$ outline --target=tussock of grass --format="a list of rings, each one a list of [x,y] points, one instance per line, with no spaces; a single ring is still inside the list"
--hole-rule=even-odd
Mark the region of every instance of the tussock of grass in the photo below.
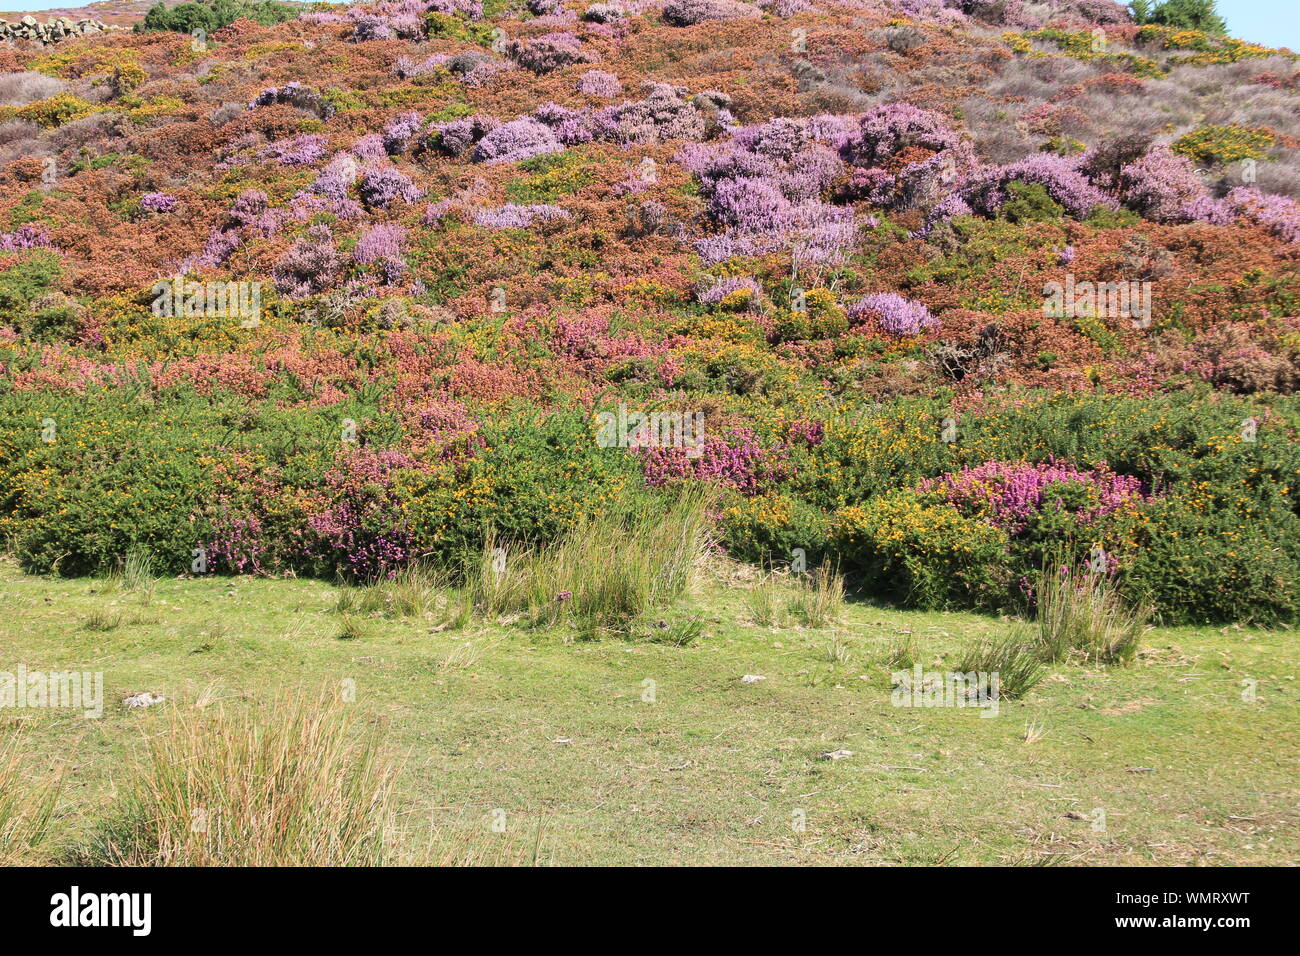
[[[1045,670],[1032,649],[1019,637],[1014,635],[995,641],[978,644],[966,650],[956,670],[961,673],[971,673],[999,674],[999,697],[1007,699],[1019,698],[1043,678]]]
[[[150,739],[149,757],[84,847],[75,854],[79,863],[94,865],[190,866],[380,865],[386,861],[395,767],[380,749],[377,730],[357,733],[343,703],[324,694],[316,699],[287,698],[254,711],[232,710],[173,712],[166,728]]]
[[[1037,623],[1035,650],[1044,661],[1057,662],[1076,654],[1099,663],[1126,663],[1135,655],[1140,637],[1146,631],[1151,615],[1150,608],[1129,608],[1104,578],[1084,570],[1057,571],[1054,567],[1047,567],[1039,574],[1036,587]]]
[[[844,581],[842,576],[823,564],[808,575],[799,576],[795,580],[798,593],[788,606],[789,613],[805,627],[822,628],[834,623],[843,611],[844,599]]]
[[[628,519],[592,519],[580,523],[554,545],[531,549],[513,548],[490,539],[479,560],[469,569],[466,584],[477,612],[491,618],[522,615],[535,627],[569,623],[589,631],[625,631],[633,620],[652,609],[667,607],[686,592],[694,569],[702,559],[709,543],[709,527],[705,515],[705,499],[686,495],[660,514],[641,514]]]
[[[24,750],[21,732],[9,735],[0,745],[0,866],[31,865],[41,862],[51,836],[50,827],[61,790],[61,781],[57,776],[43,785],[33,786],[25,777],[23,764],[32,758]]]

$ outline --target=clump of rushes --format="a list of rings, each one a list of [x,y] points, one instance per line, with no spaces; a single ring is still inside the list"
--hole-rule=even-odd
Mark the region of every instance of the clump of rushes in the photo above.
[[[999,681],[999,696],[1008,699],[1019,698],[1041,680],[1044,675],[1044,667],[1035,654],[1034,650],[1018,637],[1013,635],[995,641],[977,644],[966,650],[956,670],[961,673],[997,674]]]
[[[358,730],[338,696],[323,694],[313,697],[292,696],[251,710],[173,711],[164,730],[149,737],[149,758],[85,844],[72,853],[76,862],[86,865],[168,866],[328,866],[385,864],[391,851],[390,830],[395,763],[381,750],[379,729]]]
[[[626,630],[632,621],[650,609],[668,607],[687,590],[693,570],[704,555],[710,542],[705,493],[681,496],[662,513],[641,512],[624,518],[595,518],[582,521],[553,545],[529,549],[511,549],[490,538],[479,560],[470,567],[466,587],[471,591],[477,611],[488,616],[525,615],[533,627],[569,623],[589,632]]]
[[[61,790],[61,780],[57,776],[42,784],[34,785],[24,777],[23,769],[31,763],[31,755],[24,750],[22,731],[9,734],[0,744],[0,866],[31,865],[42,861],[50,839],[50,826]]]
[[[1076,654],[1098,663],[1127,663],[1135,655],[1139,640],[1149,624],[1152,611],[1147,607],[1132,608],[1124,603],[1111,583],[1101,575],[1085,570],[1071,569],[1062,565],[1058,570],[1053,562],[1039,573],[1036,589],[1036,608],[1037,616],[1036,651],[1043,660],[1056,663]]]
[[[837,619],[843,608],[844,598],[844,577],[824,564],[815,571],[805,576],[795,577],[797,595],[788,605],[788,612],[804,626],[812,628],[826,627]]]

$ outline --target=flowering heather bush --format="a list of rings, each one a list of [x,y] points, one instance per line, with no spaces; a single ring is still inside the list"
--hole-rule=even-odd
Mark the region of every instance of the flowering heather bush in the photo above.
[[[240,193],[230,211],[229,216],[232,223],[264,238],[270,237],[278,232],[284,221],[283,211],[270,209],[267,195],[260,190],[250,189]]]
[[[398,57],[394,62],[393,71],[396,76],[402,79],[409,79],[430,73],[444,66],[453,58],[448,54],[434,54],[424,59],[417,61],[405,56]]]
[[[428,204],[421,218],[422,224],[428,226],[436,226],[442,223],[454,206],[449,200],[440,200],[439,202]]]
[[[142,195],[141,200],[141,207],[144,211],[152,213],[166,213],[174,211],[178,205],[177,200],[172,196],[162,192],[150,192]]]
[[[540,155],[562,152],[563,145],[550,128],[535,119],[524,117],[500,125],[488,132],[477,143],[473,158],[479,162],[493,163],[516,162]]]
[[[616,74],[597,70],[590,70],[579,77],[576,88],[579,93],[590,96],[609,99],[619,95],[622,91],[622,86]]]
[[[273,277],[278,291],[291,298],[301,298],[333,288],[342,265],[342,260],[334,244],[332,231],[327,225],[319,224],[310,228],[305,236],[296,240],[291,248],[286,251],[273,270]]]
[[[707,124],[707,117],[695,104],[684,99],[686,88],[659,83],[647,83],[647,97],[642,100],[609,107],[599,113],[594,122],[597,137],[628,145],[645,145],[668,140],[680,139],[697,140],[703,138]]]
[[[1120,195],[1125,202],[1146,217],[1158,222],[1177,222],[1200,217],[1193,215],[1192,205],[1209,197],[1205,185],[1197,175],[1194,166],[1187,158],[1175,154],[1166,147],[1157,147],[1136,161],[1122,167],[1120,174]]]
[[[722,304],[742,303],[749,308],[756,308],[763,300],[763,291],[761,286],[752,276],[724,278],[707,286],[698,295],[699,302],[714,305]]]
[[[386,166],[371,166],[362,171],[359,189],[362,202],[370,208],[386,208],[395,201],[410,203],[418,201],[423,195],[423,191],[404,174],[394,167]]]
[[[668,0],[662,11],[663,20],[674,26],[689,26],[711,20],[728,20],[758,18],[762,16],[762,10],[752,4],[733,0]]]
[[[339,153],[331,160],[316,178],[311,187],[312,192],[331,200],[343,200],[348,198],[348,192],[359,175],[360,167],[355,157],[346,153]]]
[[[534,112],[533,117],[551,129],[562,144],[566,146],[578,145],[592,141],[593,137],[591,117],[587,112],[563,107],[553,103],[545,103]]]
[[[279,104],[286,104],[305,111],[315,113],[321,120],[327,120],[333,116],[336,111],[332,105],[326,102],[312,88],[304,86],[299,81],[291,81],[283,86],[269,88],[265,90],[249,103],[249,109]]]
[[[521,66],[539,75],[548,73],[567,66],[595,62],[598,58],[595,53],[584,49],[581,40],[572,34],[565,32],[555,32],[528,39],[511,41],[506,48],[506,53]]]
[[[547,223],[571,219],[573,214],[562,208],[547,204],[518,205],[514,204],[507,204],[499,208],[475,210],[473,214],[473,220],[476,225],[494,229],[524,229],[536,223]]]
[[[612,23],[623,18],[626,14],[621,7],[615,4],[598,2],[588,6],[582,14],[582,19],[590,22],[604,24]]]
[[[406,265],[402,257],[402,249],[407,230],[395,224],[379,224],[368,229],[360,236],[353,251],[353,261],[360,265],[373,265],[378,267],[387,285],[395,284],[406,271]]]
[[[427,142],[430,147],[451,156],[459,156],[500,124],[488,117],[472,116],[456,120],[432,125]]]
[[[993,461],[922,483],[922,489],[939,491],[947,501],[968,514],[984,517],[993,525],[1014,535],[1024,531],[1032,519],[1045,509],[1070,510],[1079,523],[1089,523],[1130,503],[1144,500],[1143,486],[1138,479],[1113,473],[1103,464],[1091,470],[1081,470],[1067,463],[1053,460],[1036,464]],[[1062,485],[1079,485],[1084,492],[1081,498],[1065,498],[1060,494]]]
[[[426,118],[419,112],[406,112],[393,119],[385,128],[382,138],[383,147],[390,154],[399,154],[404,152],[410,145],[424,124]]]
[[[835,207],[819,199],[841,168],[837,159],[821,144],[812,144],[799,154],[790,153],[800,141],[789,130],[778,126],[768,129],[735,131],[731,142],[690,146],[680,153],[677,160],[701,179],[701,192],[708,198],[710,215],[723,227],[720,233],[695,240],[695,248],[706,266],[738,256],[760,255],[790,247],[797,263],[814,271],[841,264],[856,241],[857,227],[851,207]],[[765,147],[770,155],[761,155],[756,149]],[[789,160],[783,163],[777,157],[789,155]],[[786,141],[778,145],[783,133]]]
[[[339,570],[359,580],[367,580],[402,566],[411,555],[411,535],[396,505],[395,473],[403,469],[418,469],[421,463],[403,452],[345,445],[325,477],[326,508],[309,518],[309,527],[321,540],[325,551],[342,557]]]
[[[939,152],[956,147],[960,141],[957,135],[938,114],[906,103],[888,103],[874,108],[863,115],[856,129],[840,142],[832,143],[841,153],[846,161],[858,166],[869,167],[881,165],[906,147],[913,147]]]
[[[1239,187],[1230,191],[1226,198],[1240,213],[1262,225],[1281,240],[1290,243],[1300,243],[1300,203],[1287,197],[1276,195],[1267,195],[1252,187]]]
[[[213,268],[223,264],[240,245],[242,240],[237,232],[233,230],[213,229],[201,252],[198,256],[186,260],[181,266],[181,271],[196,269]]]
[[[847,313],[850,319],[861,320],[868,316],[874,316],[882,330],[888,334],[897,337],[913,336],[940,325],[939,320],[932,315],[923,303],[907,299],[895,293],[878,293],[864,297],[849,307]]]
[[[282,165],[291,166],[312,165],[324,159],[328,151],[328,141],[325,136],[313,134],[303,134],[292,138],[273,142],[259,152],[259,159],[272,160]]]
[[[38,248],[47,248],[51,246],[51,238],[43,227],[29,223],[21,226],[12,232],[0,234],[0,251],[11,251]]]
[[[758,494],[767,483],[779,478],[785,467],[784,446],[778,446],[770,450],[762,448],[752,428],[740,427],[731,430],[726,436],[706,436],[695,457],[690,457],[686,448],[647,448],[640,451],[646,482],[650,487],[660,487],[692,479],[719,484],[745,495]]]
[[[1231,202],[1224,199],[1218,199],[1205,195],[1192,200],[1183,210],[1185,217],[1190,221],[1219,226],[1231,224],[1236,218],[1236,209]]]
[[[361,161],[372,161],[384,159],[388,155],[382,135],[373,133],[364,135],[355,142],[351,149],[351,153]]]
[[[1009,198],[1006,187],[1013,182],[1041,185],[1050,197],[1075,218],[1084,219],[1098,206],[1108,209],[1119,208],[1116,200],[1090,183],[1079,168],[1080,159],[1040,153],[1013,163],[975,174],[962,186],[962,196],[974,211],[990,216],[995,216]]]

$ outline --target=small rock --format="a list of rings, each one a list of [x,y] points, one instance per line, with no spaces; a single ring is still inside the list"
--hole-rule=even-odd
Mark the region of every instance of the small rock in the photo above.
[[[123,706],[129,709],[138,709],[150,707],[162,703],[167,699],[163,696],[154,694],[151,692],[145,692],[123,699]]]

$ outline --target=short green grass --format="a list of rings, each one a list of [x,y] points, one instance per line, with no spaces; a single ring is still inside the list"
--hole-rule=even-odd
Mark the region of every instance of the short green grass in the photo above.
[[[1300,860],[1300,699],[1296,683],[1297,634],[1229,628],[1152,630],[1129,668],[1052,664],[1044,681],[989,720],[972,709],[908,709],[891,706],[888,655],[905,645],[926,669],[951,670],[971,642],[1005,635],[1015,623],[976,615],[905,612],[848,601],[834,624],[819,628],[755,625],[745,596],[755,577],[729,565],[711,568],[695,585],[689,605],[702,615],[702,633],[690,644],[575,639],[571,634],[475,621],[460,631],[426,618],[349,615],[357,626],[345,641],[336,588],[320,582],[239,578],[158,581],[148,599],[105,581],[29,577],[0,564],[0,671],[76,669],[104,672],[106,709],[99,721],[57,711],[0,711],[6,734],[20,723],[33,785],[55,768],[65,773],[56,827],[66,842],[84,834],[130,777],[165,709],[224,699],[226,706],[351,682],[363,717],[387,722],[387,744],[400,755],[399,803],[412,858],[431,831],[458,840],[540,843],[539,861],[563,864],[1285,864]],[[147,690],[169,699],[150,711],[125,711],[120,699]],[[1257,681],[1255,702],[1243,701],[1242,680]],[[819,757],[837,749],[853,752],[839,760]]]

